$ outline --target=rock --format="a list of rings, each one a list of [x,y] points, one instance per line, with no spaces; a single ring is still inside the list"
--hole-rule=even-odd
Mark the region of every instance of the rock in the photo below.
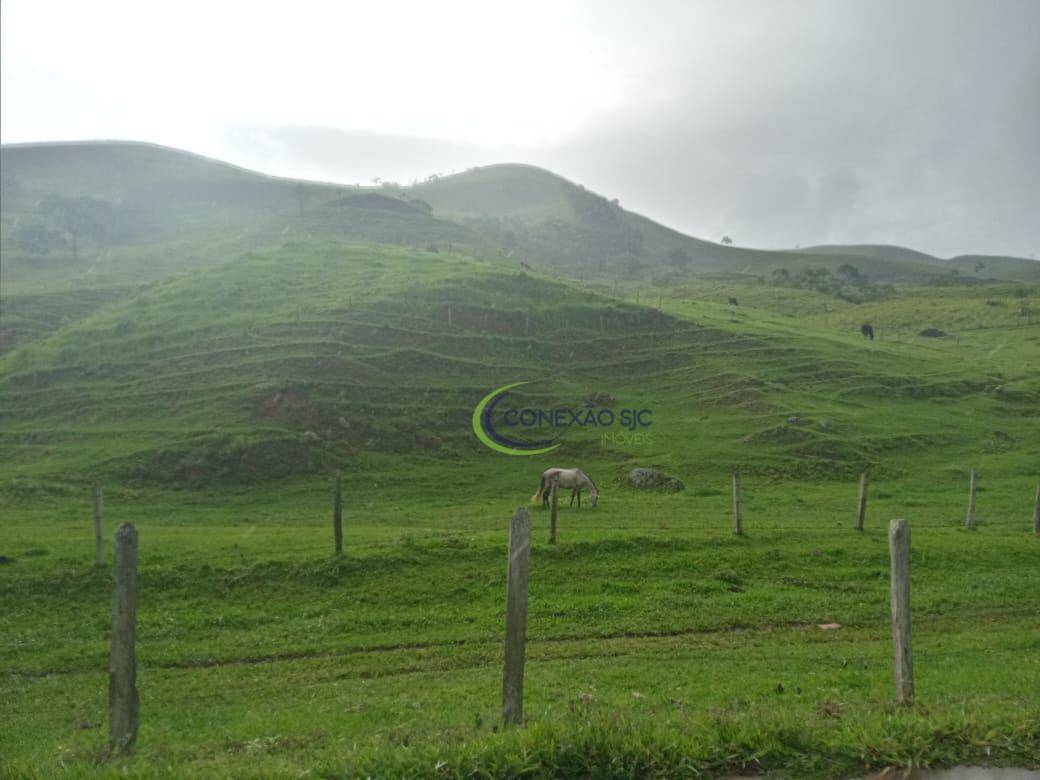
[[[320,436],[313,431],[306,431],[303,435],[303,440],[310,442],[315,442],[320,440]]]
[[[679,479],[673,476],[668,476],[663,486],[667,490],[670,492],[678,492],[685,489],[684,483]]]
[[[788,423],[794,425],[798,425],[802,423],[802,418],[798,416],[790,416],[786,419]]]
[[[627,481],[631,486],[639,489],[658,488],[663,488],[671,492],[678,492],[685,488],[684,483],[676,477],[665,474],[660,470],[655,468],[642,468],[638,467],[631,470],[627,476]]]
[[[947,334],[942,330],[932,327],[930,327],[920,331],[919,335],[923,337],[934,338],[944,338]]]

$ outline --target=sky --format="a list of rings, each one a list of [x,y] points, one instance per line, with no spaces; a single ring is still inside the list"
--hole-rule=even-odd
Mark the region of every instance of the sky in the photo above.
[[[95,139],[141,140],[182,148],[273,174],[341,182],[410,181],[496,162],[522,162],[546,167],[660,222],[711,241],[729,234],[738,245],[776,249],[825,243],[896,243],[943,257],[972,252],[1040,257],[1040,0],[654,0],[650,2],[599,0],[312,2],[183,2],[6,0],[0,6],[0,139],[3,143]]]

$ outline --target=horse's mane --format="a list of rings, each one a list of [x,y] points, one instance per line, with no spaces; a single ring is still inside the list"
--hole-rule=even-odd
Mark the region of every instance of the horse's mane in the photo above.
[[[582,470],[581,469],[581,473],[589,480],[590,484],[592,484],[592,488],[598,493],[598,488],[592,479],[587,473]]]

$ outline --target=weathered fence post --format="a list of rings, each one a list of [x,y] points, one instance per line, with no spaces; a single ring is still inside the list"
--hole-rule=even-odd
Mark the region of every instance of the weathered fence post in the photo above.
[[[733,472],[732,478],[733,490],[733,509],[734,531],[736,535],[743,535],[741,499],[740,494],[740,477],[739,472]]]
[[[510,520],[507,577],[507,599],[503,681],[503,720],[506,725],[523,723],[523,694],[528,583],[531,563],[531,517],[525,508],[519,508]]]
[[[136,616],[138,589],[137,566],[138,534],[133,524],[123,523],[115,534],[115,560],[109,671],[109,746],[116,752],[132,752],[136,739],[139,722],[139,698],[136,686]]]
[[[1037,485],[1036,493],[1033,516],[1033,529],[1035,534],[1040,535],[1040,484]]]
[[[342,500],[341,477],[337,476],[335,486],[333,506],[333,523],[335,554],[341,554],[343,546],[342,521]]]
[[[970,474],[969,498],[966,521],[966,527],[970,530],[974,528],[975,520],[976,493],[977,487],[977,470],[972,468]]]
[[[891,565],[891,616],[894,650],[894,676],[897,702],[901,704],[911,704],[914,699],[914,686],[910,632],[910,530],[906,519],[895,519],[890,522],[889,531],[889,542]]]
[[[97,566],[104,566],[105,560],[103,533],[102,496],[102,488],[95,482],[92,487],[93,512],[93,516],[95,543],[95,558]]]
[[[557,490],[558,484],[555,480],[551,488],[550,499],[551,514],[550,517],[550,538],[549,543],[555,545],[557,542],[557,526],[558,504]]]
[[[859,488],[858,510],[856,524],[856,530],[862,531],[864,527],[865,516],[867,504],[868,486],[868,473],[865,471],[861,473]]]

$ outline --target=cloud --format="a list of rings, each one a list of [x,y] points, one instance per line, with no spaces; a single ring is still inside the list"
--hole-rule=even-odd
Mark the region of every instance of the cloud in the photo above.
[[[409,136],[308,126],[249,127],[236,126],[227,129],[220,139],[224,154],[252,167],[277,174],[345,182],[369,183],[376,179],[406,183],[431,175],[458,172],[473,166],[500,162],[510,152],[506,147],[485,148],[475,144]]]

